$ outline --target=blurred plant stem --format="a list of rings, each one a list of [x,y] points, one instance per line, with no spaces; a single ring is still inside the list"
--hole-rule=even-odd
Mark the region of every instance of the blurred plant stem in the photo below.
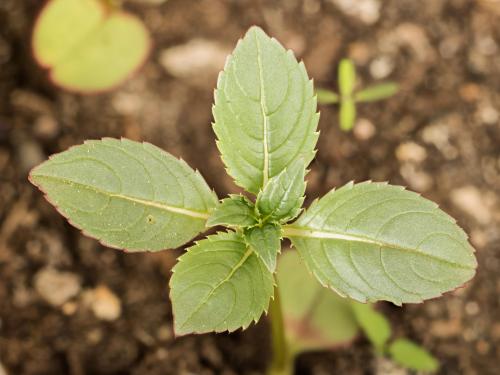
[[[274,293],[274,299],[271,299],[269,310],[269,316],[271,327],[272,349],[272,361],[268,371],[268,375],[293,375],[293,357],[292,357],[286,340],[284,322],[284,321],[279,290],[276,282]]]

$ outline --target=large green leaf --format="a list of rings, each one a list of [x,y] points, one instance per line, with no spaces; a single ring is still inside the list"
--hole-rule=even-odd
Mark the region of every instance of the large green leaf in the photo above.
[[[297,62],[291,51],[287,51],[274,39],[270,39],[259,27],[252,27],[238,44],[219,77],[213,111],[215,120],[214,129],[218,139],[217,144],[230,175],[234,177],[236,183],[250,192],[257,194],[266,184],[269,179],[278,174],[295,160],[302,159],[306,165],[312,160],[318,135],[316,131],[319,116],[316,112],[316,101],[312,83],[309,79],[303,64]]]
[[[388,350],[393,360],[404,367],[418,371],[428,371],[433,372],[437,371],[439,367],[439,363],[426,349],[407,339],[398,339],[391,344]]]
[[[230,197],[222,200],[207,221],[207,225],[210,226],[223,225],[233,227],[241,227],[250,226],[256,224],[257,222],[254,205],[245,197],[241,195],[230,195]]]
[[[219,233],[199,242],[185,253],[174,268],[170,282],[174,319],[174,327],[177,335],[182,335],[190,333],[197,333],[229,331],[248,327],[252,321],[256,322],[268,307],[269,301],[273,293],[273,277],[256,255],[246,244],[241,234],[230,233]]]
[[[283,253],[279,258],[277,276],[286,328],[286,334],[293,350],[298,352],[309,350],[331,349],[337,345],[350,341],[358,334],[359,328],[351,308],[351,301],[328,291],[319,284],[308,272],[296,251],[290,250]]]
[[[261,226],[257,226],[250,228],[245,231],[245,239],[250,247],[262,260],[270,272],[274,273],[276,266],[276,262],[277,256],[281,249],[281,227],[275,224],[268,223]]]
[[[304,195],[306,186],[304,179],[305,173],[305,167],[302,160],[297,160],[278,175],[270,179],[262,191],[258,194],[256,205],[259,213],[264,220],[287,222],[299,215],[304,199]]]
[[[473,277],[477,263],[466,235],[456,224],[454,220],[438,208],[436,204],[398,186],[368,182],[355,185],[351,183],[336,191],[332,191],[311,206],[293,225],[285,227],[284,236],[291,238],[309,268],[322,284],[335,290],[340,294],[361,301],[389,300],[396,304],[420,301],[438,296],[447,291],[455,289]]]
[[[181,246],[205,229],[205,223],[211,210],[217,203],[217,198],[205,182],[200,174],[191,169],[185,162],[174,157],[151,144],[106,138],[100,141],[87,141],[83,144],[56,155],[31,171],[29,179],[43,191],[50,202],[75,226],[81,229],[86,234],[96,238],[108,246],[135,251],[149,250],[153,251]]]
[[[150,40],[148,32],[141,21],[131,14],[110,8],[101,0],[50,0],[41,12],[34,27],[32,43],[35,57],[39,63],[50,70],[50,77],[57,84],[68,89],[84,92],[90,92],[108,89],[120,83],[131,75],[145,61],[150,49]]]

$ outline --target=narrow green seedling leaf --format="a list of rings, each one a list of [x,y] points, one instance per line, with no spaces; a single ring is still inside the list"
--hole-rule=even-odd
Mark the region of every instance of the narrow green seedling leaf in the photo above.
[[[142,22],[132,14],[109,7],[102,0],[50,0],[42,10],[35,24],[32,40],[32,47],[35,58],[41,65],[49,70],[50,79],[57,85],[70,90],[85,93],[107,90],[121,83],[133,74],[145,61],[149,53],[151,45],[149,34]]]
[[[238,185],[250,192],[256,194],[266,185],[269,179],[277,175],[286,167],[301,158],[306,166],[313,159],[318,135],[316,131],[319,116],[316,112],[316,99],[311,81],[308,77],[303,63],[298,63],[291,51],[286,51],[276,40],[269,37],[259,28],[253,26],[238,44],[218,79],[213,112],[215,120],[214,129],[218,139],[217,144],[229,173]]]
[[[222,200],[220,204],[215,209],[207,221],[207,226],[212,226],[223,225],[231,227],[241,227],[252,226],[258,222],[256,217],[254,204],[245,197],[241,195],[230,195],[230,197]]]
[[[356,82],[356,72],[355,67],[353,63],[350,59],[342,59],[339,65],[338,77],[339,85],[339,90],[342,97],[342,100],[350,98],[354,90]]]
[[[210,212],[217,205],[217,198],[199,173],[191,169],[185,162],[174,157],[151,144],[107,138],[99,141],[87,141],[82,145],[73,147],[63,153],[57,154],[31,171],[30,180],[44,192],[47,198],[70,222],[86,234],[99,240],[105,245],[130,251],[154,251],[181,246],[205,229],[205,224]]]
[[[359,184],[350,183],[338,190],[333,190],[321,199],[314,202],[306,212],[293,224],[284,228],[284,236],[291,238],[293,244],[299,251],[311,272],[317,277],[321,284],[360,302],[386,300],[398,305],[410,302],[414,303],[439,296],[444,292],[455,289],[473,277],[477,264],[466,234],[457,226],[455,220],[439,209],[436,204],[400,187],[379,183],[366,182]]]
[[[383,352],[386,344],[391,335],[391,328],[389,322],[384,315],[375,310],[371,304],[365,304],[353,301],[351,305],[356,319],[366,336],[380,354]]]
[[[252,227],[246,230],[244,234],[246,242],[250,247],[259,257],[271,273],[274,273],[276,268],[276,262],[277,256],[281,249],[281,226],[270,223],[259,226]]]
[[[354,97],[356,102],[371,102],[385,99],[390,97],[394,95],[398,92],[399,88],[399,84],[392,82],[386,82],[384,83],[376,84],[360,91],[356,93]]]
[[[398,339],[393,342],[388,349],[389,353],[394,361],[404,367],[417,371],[423,371],[434,372],[438,370],[439,366],[439,362],[425,349],[410,340],[404,339]]]
[[[339,121],[341,130],[345,131],[349,131],[353,128],[356,118],[356,105],[353,99],[349,99],[343,100],[340,105],[339,116]]]
[[[246,244],[242,235],[235,233],[219,233],[199,242],[180,257],[170,281],[171,296],[174,318],[174,327],[176,335],[183,335],[191,333],[221,332],[226,331],[232,332],[240,328],[246,329],[253,321],[257,322],[263,312],[267,311],[269,301],[273,294],[273,276],[254,252]]]
[[[296,251],[287,249],[279,258],[277,273],[277,278],[282,304],[287,336],[294,353],[311,350],[331,349],[338,345],[346,343],[354,339],[359,332],[359,328],[350,306],[350,301],[339,296],[321,287],[317,282],[308,272]]]
[[[303,160],[297,160],[275,177],[271,178],[262,191],[258,194],[256,205],[260,217],[265,221],[272,221],[287,222],[297,217],[301,210],[304,199],[306,184],[304,180],[305,174],[305,168]]]
[[[339,102],[340,98],[338,94],[332,91],[325,89],[316,89],[316,93],[318,102],[320,104],[334,104]]]

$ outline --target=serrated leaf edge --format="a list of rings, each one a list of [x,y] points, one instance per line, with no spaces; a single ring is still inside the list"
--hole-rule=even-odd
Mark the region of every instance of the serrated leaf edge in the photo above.
[[[43,194],[44,199],[52,205],[60,215],[64,217],[72,226],[76,228],[85,236],[93,239],[97,241],[102,245],[106,247],[127,252],[136,252],[138,249],[129,248],[125,248],[110,244],[102,240],[91,234],[81,226],[76,224],[69,216],[62,212],[58,205],[52,200],[45,189],[39,184],[35,182],[33,172],[42,164],[53,159],[56,156],[72,149],[82,146],[82,144],[77,144],[70,147],[64,151],[50,155],[46,161],[32,168],[28,176],[29,182],[38,188]],[[169,207],[173,209],[185,210],[197,216],[187,215],[194,218],[206,220],[210,215],[210,211],[205,212],[193,211],[171,206],[164,205],[165,207]],[[112,140],[116,140],[116,138],[108,137],[102,137],[104,138],[93,140],[85,140],[83,144],[87,144],[98,141]],[[141,144],[150,145],[157,148],[163,152],[165,151],[151,143],[147,142],[140,142]],[[182,158],[175,158],[183,164],[192,169]],[[198,178],[204,179],[197,169],[193,169]],[[210,189],[214,199],[217,200],[217,197],[213,189]],[[140,252],[158,252],[154,250],[142,250],[141,248]],[[120,141],[128,140],[127,138],[121,137]],[[172,210],[168,212],[181,213]],[[140,203],[140,198],[135,203]],[[158,208],[160,207],[154,206],[152,206]]]
[[[232,231],[228,232],[218,231],[215,234],[207,236],[200,240],[194,241],[194,244],[186,250],[185,254],[191,251],[203,241],[206,240],[212,241],[215,237],[220,236],[226,237],[226,235],[238,233],[239,232]],[[210,332],[219,333],[226,332],[231,333],[240,330],[245,331],[252,323],[256,323],[261,319],[262,314],[258,315],[260,316],[253,317],[249,323],[240,327],[233,329],[215,329]],[[192,334],[200,334],[207,333],[204,331],[194,330],[188,333],[178,333],[174,324],[173,329],[174,337],[180,337]],[[172,277],[176,270],[174,266],[171,271],[172,276],[170,277],[169,286],[169,298],[172,302]],[[242,234],[239,234],[247,247],[245,255],[250,252],[255,254],[256,252],[248,246]],[[277,285],[275,278],[273,276],[273,293],[270,297],[273,301],[275,297],[275,289]],[[269,303],[263,308],[263,315],[267,316],[269,308]],[[267,268],[259,256],[256,255],[258,261],[267,271]],[[178,257],[178,264],[183,261],[182,257]],[[172,308],[173,320],[175,323],[175,313]],[[237,264],[241,267],[245,263],[241,261]],[[244,259],[248,259],[249,255]],[[235,269],[232,274],[237,271]],[[221,282],[217,285],[220,286]]]

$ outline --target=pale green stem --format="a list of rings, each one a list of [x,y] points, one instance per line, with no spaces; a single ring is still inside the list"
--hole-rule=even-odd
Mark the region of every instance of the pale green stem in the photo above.
[[[290,353],[285,334],[284,320],[282,310],[280,296],[278,287],[275,287],[274,297],[271,301],[269,309],[269,316],[271,325],[272,345],[272,360],[271,365],[268,371],[268,375],[293,375],[293,358]]]

